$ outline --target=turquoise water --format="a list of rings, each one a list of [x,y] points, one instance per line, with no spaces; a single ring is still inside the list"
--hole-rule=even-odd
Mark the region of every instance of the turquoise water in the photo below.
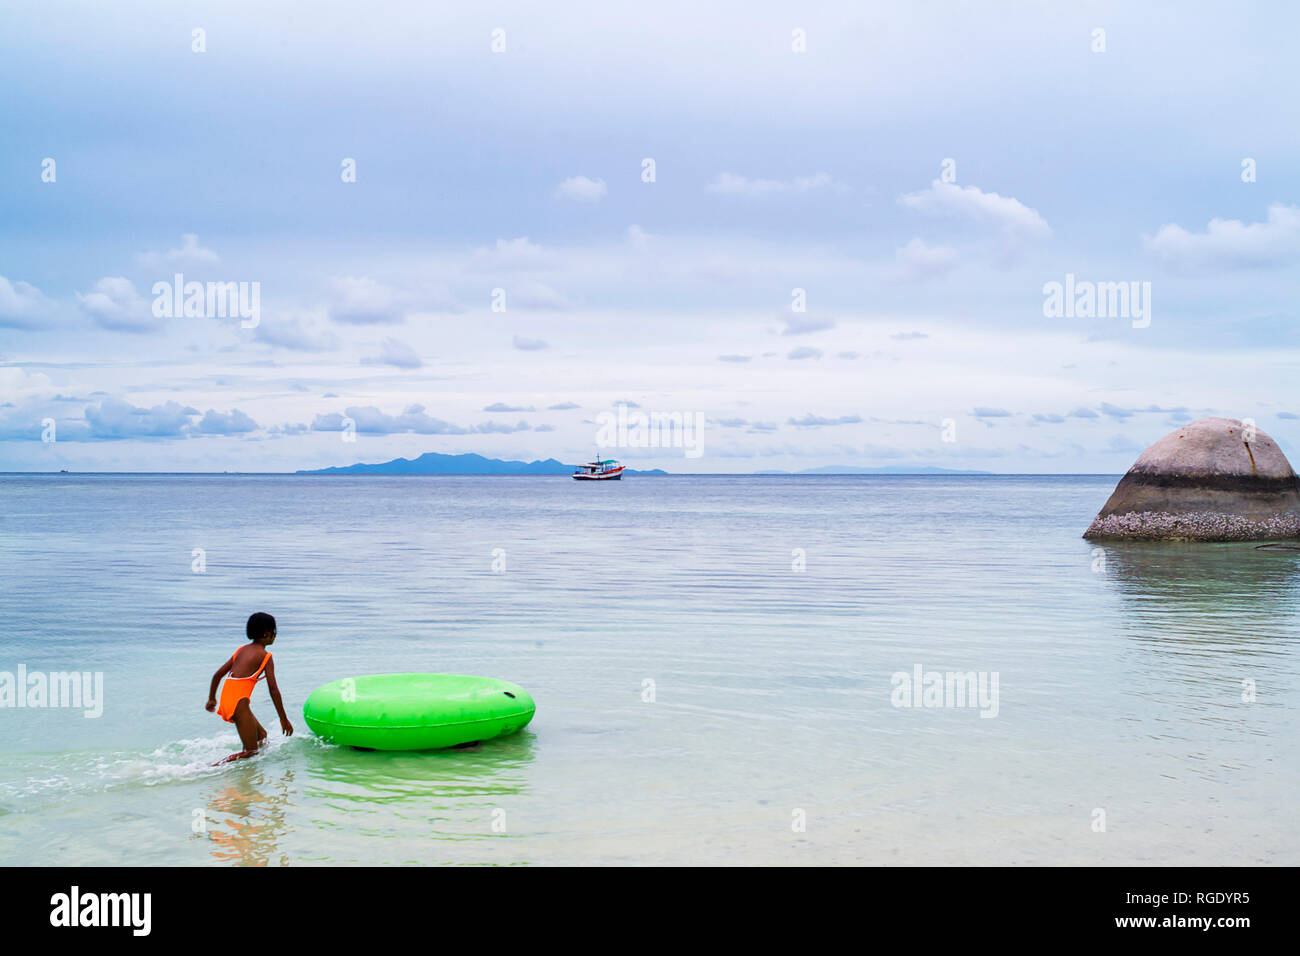
[[[1300,864],[1293,798],[1300,782],[1297,707],[1300,702],[1300,551],[1260,551],[1249,545],[1133,545],[1096,550],[1079,536],[1115,484],[1110,477],[675,477],[586,484],[555,477],[0,476],[0,670],[102,672],[102,716],[71,708],[0,708],[0,862],[64,864],[825,863]],[[344,675],[393,671],[461,672],[507,678],[530,689],[539,710],[526,732],[466,751],[382,755],[337,748],[312,738],[299,709],[312,688]],[[282,738],[264,688],[252,700],[273,745],[256,759],[214,769],[210,763],[238,747],[233,728],[203,710],[210,675],[243,641],[243,621],[253,609],[277,615],[276,669],[296,735]],[[997,708],[893,706],[892,674],[931,670],[997,674]]]

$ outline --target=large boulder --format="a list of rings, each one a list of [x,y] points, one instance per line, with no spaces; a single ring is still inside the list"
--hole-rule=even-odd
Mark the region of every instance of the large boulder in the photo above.
[[[1230,418],[1204,418],[1177,429],[1146,449],[1124,477],[1083,536],[1090,539],[1147,539],[1224,541],[1268,540],[1300,538],[1300,480],[1276,442],[1262,431]]]

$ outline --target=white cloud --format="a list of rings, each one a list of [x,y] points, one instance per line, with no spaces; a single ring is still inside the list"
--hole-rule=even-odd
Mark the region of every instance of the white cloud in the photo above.
[[[497,239],[492,247],[481,247],[475,250],[471,258],[470,268],[476,271],[488,272],[544,270],[553,266],[552,257],[539,245],[532,242],[526,235],[512,239]]]
[[[901,196],[897,202],[904,207],[930,216],[968,219],[998,228],[1007,233],[1025,238],[1044,238],[1051,235],[1051,229],[1041,215],[1015,198],[984,191],[975,186],[963,186],[934,179],[929,189]]]
[[[262,319],[255,332],[255,338],[270,345],[297,351],[318,352],[331,350],[337,347],[338,339],[319,318],[312,316],[295,317],[269,316]]]
[[[585,176],[580,175],[565,179],[556,189],[556,197],[584,203],[597,203],[607,195],[607,183],[602,179],[593,180]]]
[[[513,336],[512,345],[514,349],[525,351],[539,351],[549,348],[548,343],[540,339],[528,338],[517,334]]]
[[[786,326],[781,335],[788,336],[810,334],[835,328],[835,321],[830,319],[822,319],[801,315],[796,315],[786,320]]]
[[[388,415],[375,406],[352,406],[345,409],[346,417],[352,419],[357,432],[364,434],[393,434],[404,433],[429,434],[468,434],[472,430],[426,415],[424,405],[414,404],[409,406],[398,416]],[[342,431],[344,427],[344,414],[331,413],[317,415],[310,428],[315,431]]]
[[[734,173],[724,172],[717,175],[707,188],[711,191],[722,194],[755,197],[779,194],[802,193],[821,188],[845,188],[834,182],[831,176],[823,171],[810,176],[796,177],[787,181],[745,177]]]
[[[139,264],[146,267],[155,268],[209,264],[215,264],[220,261],[219,256],[213,250],[202,247],[196,234],[183,234],[180,247],[168,250],[164,252],[148,251],[141,253],[136,257]]]
[[[6,278],[0,275],[0,327],[31,329],[39,327],[43,318],[48,315],[51,305],[38,288],[22,281],[11,282]]]
[[[534,280],[525,279],[513,281],[507,288],[506,308],[516,307],[529,310],[552,310],[568,308],[571,304],[565,295],[547,284]]]
[[[190,428],[190,418],[198,414],[197,409],[170,401],[150,408],[136,407],[122,400],[109,398],[84,409],[89,439],[102,440],[141,438],[184,438]],[[81,438],[77,431],[70,434],[68,429],[60,428],[59,440]]]
[[[815,427],[832,426],[846,424],[859,424],[863,422],[859,415],[848,415],[835,418],[829,418],[807,413],[801,419],[789,418],[788,424],[800,427]]]
[[[397,293],[391,288],[366,276],[355,277],[343,276],[330,280],[334,296],[329,309],[330,317],[336,321],[351,324],[368,324],[399,323],[403,321]]]
[[[939,245],[930,245],[920,238],[914,238],[905,245],[896,249],[895,258],[895,268],[891,274],[895,278],[907,281],[938,277],[952,271],[959,263],[958,253],[951,247]]]
[[[380,364],[389,365],[403,369],[417,369],[423,366],[423,362],[410,344],[394,338],[387,338],[383,341],[379,356],[363,358],[362,363],[367,364]]]
[[[197,432],[208,435],[235,435],[246,434],[257,430],[259,426],[245,413],[237,409],[233,409],[228,413],[222,414],[210,408],[197,425]]]
[[[1278,266],[1294,260],[1300,255],[1300,208],[1274,202],[1268,208],[1266,221],[1246,224],[1239,220],[1212,219],[1203,233],[1193,233],[1176,224],[1167,224],[1161,227],[1153,237],[1144,237],[1144,246],[1167,267],[1176,271],[1198,271],[1206,268],[1224,270]]]
[[[161,320],[153,316],[150,303],[139,295],[131,281],[122,277],[106,277],[100,279],[89,293],[77,294],[81,307],[98,324],[111,330],[143,333],[160,328]]]
[[[459,426],[426,414],[424,405],[409,405],[400,415],[388,415],[375,406],[349,407],[342,413],[317,414],[310,428],[315,431],[334,432],[344,430],[344,417],[351,418],[357,432],[363,434],[398,434],[409,433],[429,435],[508,434],[532,430],[526,421],[521,420],[513,425],[491,421],[470,427]]]

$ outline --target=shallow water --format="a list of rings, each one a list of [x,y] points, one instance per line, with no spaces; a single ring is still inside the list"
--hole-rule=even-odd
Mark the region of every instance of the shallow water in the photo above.
[[[0,670],[103,672],[102,716],[67,708],[0,708],[0,862],[65,864],[612,863],[1300,863],[1292,795],[1297,791],[1300,553],[1233,545],[1093,545],[1078,537],[1115,485],[1108,477],[633,477],[613,485],[544,477],[0,476]],[[383,755],[333,747],[312,737],[299,708],[313,687],[344,675],[392,671],[445,671],[504,677],[528,687],[539,708],[527,731],[465,751]],[[283,739],[264,688],[254,694],[254,710],[272,734],[268,753],[232,766],[209,766],[238,745],[233,728],[202,710],[211,673],[243,642],[243,621],[253,609],[277,615],[276,667],[296,736]],[[892,675],[922,670],[997,674],[996,717],[971,706],[899,707],[891,704]]]

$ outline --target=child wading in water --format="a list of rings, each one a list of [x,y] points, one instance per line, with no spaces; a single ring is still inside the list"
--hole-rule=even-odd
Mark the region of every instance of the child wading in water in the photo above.
[[[246,635],[251,643],[239,649],[213,676],[206,708],[210,712],[214,710],[225,720],[235,724],[244,749],[223,759],[218,764],[253,756],[266,740],[267,733],[250,709],[250,697],[259,679],[265,675],[270,695],[279,716],[282,732],[287,736],[294,732],[285,712],[275,676],[272,656],[267,648],[276,640],[276,623],[274,617],[261,611],[251,615],[246,626]],[[218,683],[224,675],[226,679],[218,706],[216,695]],[[246,676],[234,677],[235,672]]]

